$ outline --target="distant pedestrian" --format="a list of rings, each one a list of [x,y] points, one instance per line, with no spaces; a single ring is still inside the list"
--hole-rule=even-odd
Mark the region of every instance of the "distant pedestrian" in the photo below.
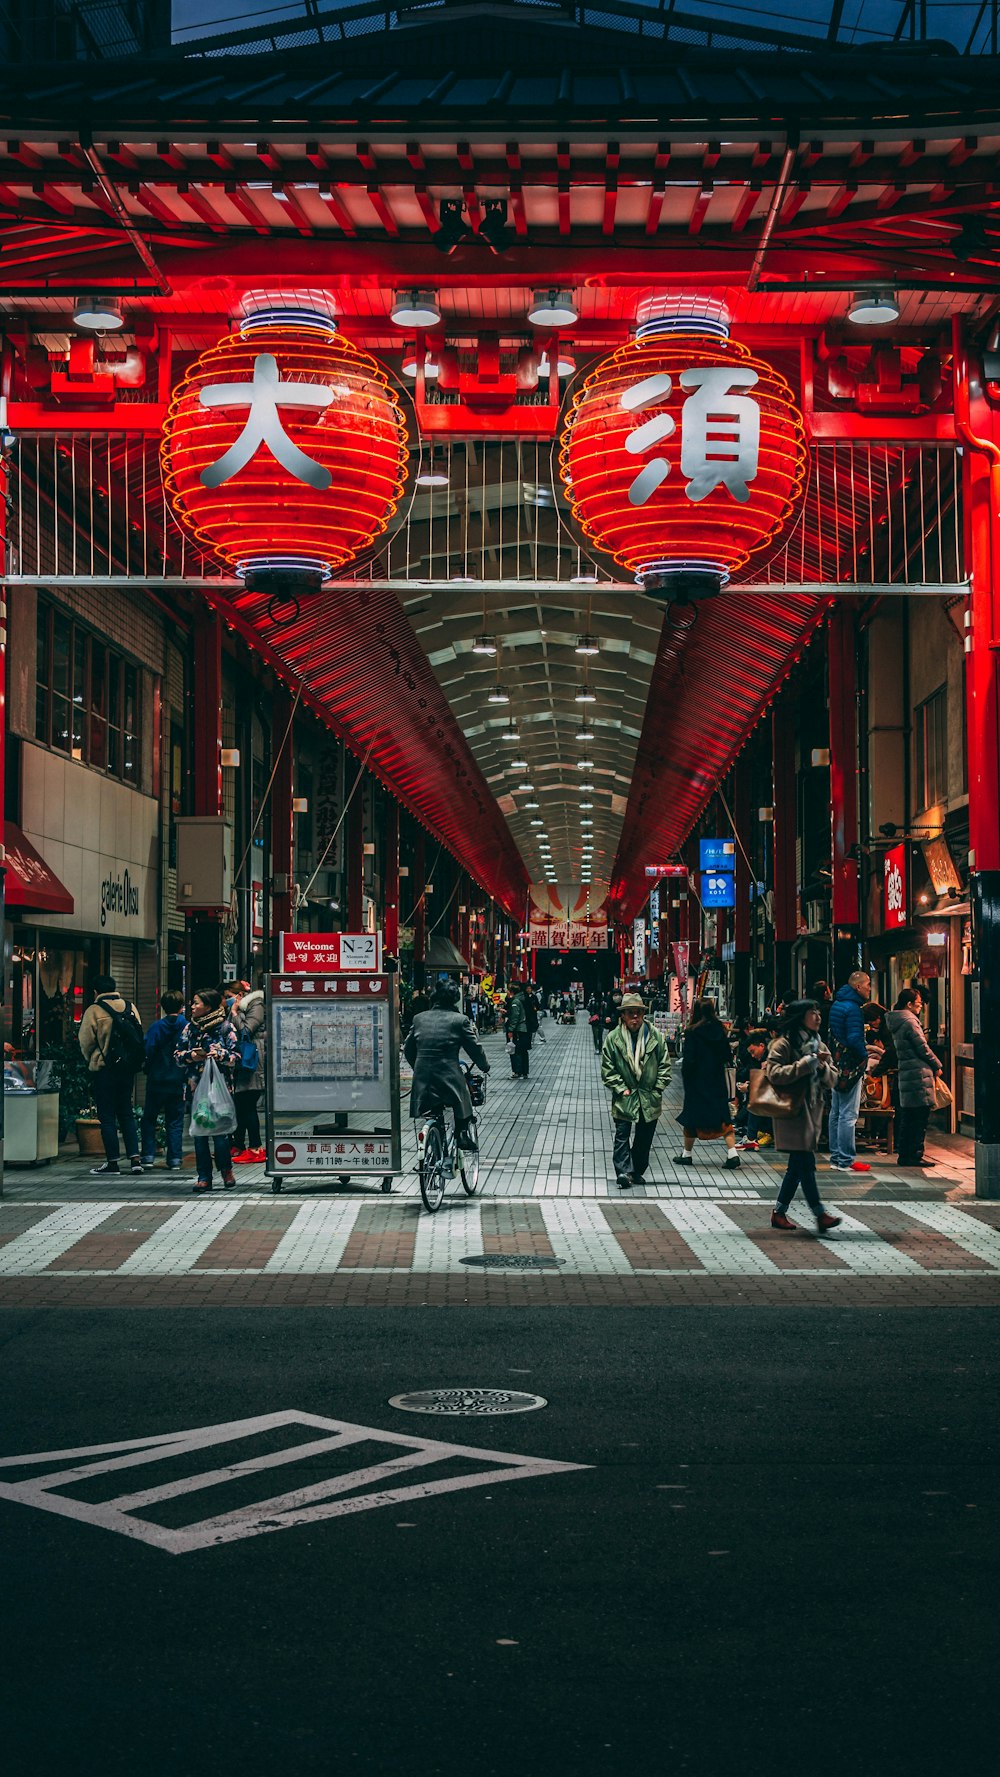
[[[742,1136],[743,1151],[757,1151],[760,1135],[770,1135],[770,1125],[767,1119],[758,1118],[749,1108],[750,1075],[754,1070],[761,1069],[767,1052],[769,1034],[765,1028],[748,1024],[740,1037],[735,1057],[735,1080],[737,1095],[736,1133]]]
[[[156,1156],[156,1127],[161,1114],[164,1120],[167,1170],[178,1170],[182,1163],[185,1076],[176,1060],[176,1048],[187,1022],[183,1009],[183,997],[178,991],[166,990],[161,997],[161,1016],[150,1024],[145,1037],[146,1089],[140,1128],[142,1164],[152,1167]]]
[[[261,987],[251,988],[245,983],[247,989],[231,1008],[230,1015],[236,1031],[239,1055],[233,1091],[237,1122],[232,1139],[232,1163],[265,1163],[266,1154],[261,1135],[258,1107],[265,1089],[265,1016],[264,995]]]
[[[510,1051],[511,1067],[513,1078],[527,1081],[529,1074],[530,1029],[527,1010],[525,983],[515,981],[512,985],[506,1017],[506,1036]]]
[[[901,991],[892,1011],[887,1014],[887,1024],[894,1044],[898,1067],[897,1084],[899,1107],[897,1127],[897,1164],[901,1167],[930,1167],[936,1163],[924,1155],[924,1145],[929,1114],[935,1103],[935,1081],[942,1071],[942,1064],[931,1048],[920,1021],[923,997],[919,989],[909,988]]]
[[[90,1169],[94,1176],[119,1175],[119,1127],[132,1173],[140,1175],[143,1171],[133,1105],[134,1081],[144,1062],[145,1039],[137,1008],[118,992],[115,977],[105,974],[94,979],[95,1000],[82,1015],[78,1041],[88,1066],[105,1152],[104,1164]]]
[[[683,1043],[681,1066],[684,1096],[679,1122],[683,1131],[684,1151],[675,1157],[678,1164],[692,1165],[695,1140],[723,1139],[728,1152],[725,1164],[730,1169],[740,1168],[741,1163],[736,1147],[729,1093],[728,1072],[732,1062],[729,1041],[713,1000],[703,998],[695,1001]]]
[[[871,980],[868,972],[860,969],[852,972],[847,983],[838,990],[831,1005],[829,1020],[829,1046],[838,1075],[832,1095],[829,1122],[830,1163],[838,1169],[866,1172],[871,1170],[870,1165],[856,1158],[856,1130],[864,1077],[869,1065],[863,1009],[871,996]]]
[[[602,999],[600,993],[594,992],[590,997],[586,1007],[590,1029],[595,1049],[599,1054],[602,1044]]]
[[[209,1060],[216,1061],[230,1090],[238,1063],[238,1045],[235,1027],[227,1016],[224,1002],[218,989],[202,989],[192,997],[190,1020],[178,1041],[175,1053],[186,1079],[186,1096],[189,1104]],[[232,1168],[230,1133],[211,1136],[194,1133],[197,1176],[194,1193],[211,1192],[213,1155],[225,1189],[233,1189],[236,1183]]]
[[[611,1113],[614,1126],[613,1161],[618,1185],[623,1189],[643,1182],[657,1122],[662,1112],[662,1095],[670,1079],[670,1063],[664,1037],[647,1019],[640,994],[623,995],[620,1022],[605,1039],[601,1054],[601,1081],[612,1094]]]
[[[774,1118],[775,1149],[789,1156],[771,1219],[771,1226],[782,1231],[795,1231],[797,1226],[786,1213],[799,1186],[814,1216],[818,1233],[824,1233],[841,1223],[842,1218],[827,1213],[820,1198],[816,1174],[816,1151],[820,1140],[825,1104],[825,1088],[832,1085],[837,1075],[830,1051],[820,1038],[821,1010],[818,1001],[802,1000],[786,1006],[780,1033],[772,1040],[764,1065],[765,1075],[774,1087],[792,1094],[799,1103],[794,1115]]]
[[[820,1038],[824,1043],[828,1043],[828,1035],[830,1010],[834,996],[828,983],[823,979],[818,979],[810,989],[810,998],[814,1000],[819,1004],[821,1016]]]

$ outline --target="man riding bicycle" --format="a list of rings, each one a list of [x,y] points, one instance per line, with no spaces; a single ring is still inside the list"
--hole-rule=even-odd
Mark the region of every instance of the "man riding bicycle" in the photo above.
[[[435,989],[431,1007],[415,1017],[402,1052],[413,1068],[409,1113],[414,1120],[431,1116],[449,1105],[454,1112],[457,1145],[461,1148],[474,1151],[476,1144],[470,1127],[474,1112],[466,1077],[459,1060],[460,1051],[464,1049],[484,1075],[490,1071],[490,1065],[469,1019],[459,1009],[461,996],[458,984],[442,980]]]

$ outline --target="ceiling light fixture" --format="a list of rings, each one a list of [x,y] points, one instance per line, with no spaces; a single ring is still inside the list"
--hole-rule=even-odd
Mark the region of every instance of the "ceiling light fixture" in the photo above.
[[[582,769],[586,770],[593,769],[595,762],[594,760],[587,758],[577,760],[577,769]]]
[[[450,481],[447,458],[443,450],[437,447],[432,447],[426,459],[422,463],[415,478],[415,485],[424,488],[432,488],[449,487]]]
[[[520,743],[521,737],[516,728],[513,726],[503,732],[500,737],[503,742]]]
[[[515,770],[524,770],[528,768],[528,761],[523,759],[518,759],[510,762],[510,769]]]
[[[571,290],[552,287],[546,290],[534,291],[527,317],[531,324],[542,327],[558,327],[574,325],[580,316]]]
[[[472,644],[472,652],[480,655],[495,656],[497,651],[496,637],[492,634],[482,633],[475,638]]]
[[[417,349],[414,344],[404,349],[401,368],[404,375],[410,379],[416,378],[419,364]],[[432,381],[437,380],[439,373],[439,365],[435,357],[429,352],[424,354],[423,370],[425,381]]]
[[[579,807],[582,809],[591,809],[594,805],[590,800],[579,803]]]
[[[441,312],[433,293],[419,288],[395,293],[389,317],[397,327],[424,330],[437,326],[441,319]]]
[[[74,325],[82,331],[100,333],[118,331],[125,324],[119,301],[112,297],[90,298],[81,296],[74,304],[73,317]]]
[[[433,234],[434,244],[440,252],[447,255],[453,253],[461,242],[474,239],[464,220],[465,205],[463,199],[442,199],[439,208],[439,227]]]
[[[573,376],[576,370],[576,362],[574,358],[560,351],[557,355],[557,374],[559,378],[567,378]],[[543,351],[538,360],[538,375],[540,380],[550,378],[550,360],[547,352]]]
[[[595,737],[593,730],[584,725],[577,732],[575,738],[579,741],[585,743],[592,743]]]
[[[491,687],[487,695],[487,701],[492,704],[505,704],[510,702],[510,697],[503,685],[499,683]]]
[[[529,794],[534,791],[534,785],[529,782],[523,782],[517,786],[518,791],[522,793]]]
[[[592,703],[596,702],[596,695],[586,683],[575,695],[575,703]]]
[[[589,633],[584,633],[578,638],[575,648],[577,654],[585,656],[596,656],[599,652],[599,643],[597,637]]]
[[[856,292],[847,311],[847,318],[852,324],[862,326],[878,326],[898,321],[900,317],[900,306],[894,291],[887,289],[872,289]]]
[[[523,806],[527,809],[537,809],[540,805],[536,799],[526,800]]]

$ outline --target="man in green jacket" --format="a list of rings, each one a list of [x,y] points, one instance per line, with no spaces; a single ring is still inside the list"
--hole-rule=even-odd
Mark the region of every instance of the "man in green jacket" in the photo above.
[[[644,1002],[639,994],[627,992],[621,1001],[621,1020],[605,1039],[601,1055],[602,1084],[612,1093],[611,1112],[615,1130],[613,1158],[618,1185],[623,1189],[643,1180],[657,1122],[662,1110],[662,1095],[671,1073],[665,1038],[646,1018]]]

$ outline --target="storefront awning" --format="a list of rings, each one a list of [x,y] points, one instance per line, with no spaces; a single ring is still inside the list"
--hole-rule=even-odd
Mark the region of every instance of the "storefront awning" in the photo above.
[[[73,914],[75,901],[16,823],[5,821],[4,826],[5,866],[5,901],[7,907],[53,914]]]
[[[426,968],[449,972],[470,973],[470,964],[450,939],[444,936],[437,935],[430,937],[427,948]]]

